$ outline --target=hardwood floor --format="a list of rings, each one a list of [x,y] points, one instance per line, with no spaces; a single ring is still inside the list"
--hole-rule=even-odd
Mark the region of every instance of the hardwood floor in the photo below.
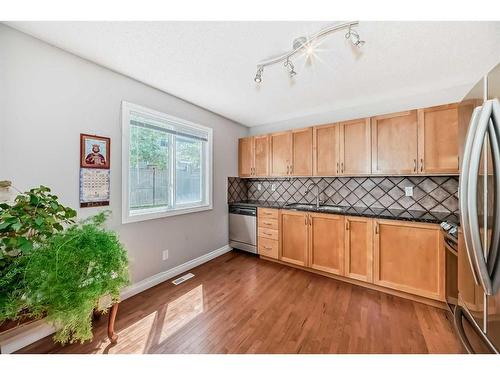
[[[422,304],[260,259],[249,254],[230,252],[192,270],[196,277],[178,286],[166,282],[123,301],[118,312],[116,327],[119,337],[117,345],[111,345],[106,335],[106,317],[95,322],[94,339],[90,343],[62,346],[53,343],[50,336],[21,350],[22,353],[461,353],[462,349],[444,310]]]

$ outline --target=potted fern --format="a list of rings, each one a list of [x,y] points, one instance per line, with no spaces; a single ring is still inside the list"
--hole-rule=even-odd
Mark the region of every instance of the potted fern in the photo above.
[[[55,341],[63,343],[88,340],[92,338],[92,314],[95,309],[105,310],[109,306],[103,306],[98,303],[103,296],[111,296],[111,301],[118,301],[120,289],[128,284],[128,262],[126,252],[115,233],[104,228],[107,213],[101,213],[78,224],[74,223],[75,211],[59,204],[56,196],[50,194],[50,188],[40,187],[18,196],[13,205],[0,204],[0,251],[1,255],[0,272],[0,322],[7,320],[18,320],[44,317],[56,327]]]

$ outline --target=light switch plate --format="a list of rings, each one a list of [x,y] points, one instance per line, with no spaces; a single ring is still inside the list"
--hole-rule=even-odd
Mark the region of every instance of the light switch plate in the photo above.
[[[409,187],[405,187],[405,196],[409,197],[413,197],[413,186],[407,186]]]

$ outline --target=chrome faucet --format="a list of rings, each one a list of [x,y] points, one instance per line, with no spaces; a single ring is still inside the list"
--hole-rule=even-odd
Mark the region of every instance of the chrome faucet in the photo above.
[[[311,191],[315,186],[316,188],[316,207],[319,208],[322,202],[320,200],[320,188],[318,184],[319,183],[310,183],[306,188],[306,193],[311,192]]]

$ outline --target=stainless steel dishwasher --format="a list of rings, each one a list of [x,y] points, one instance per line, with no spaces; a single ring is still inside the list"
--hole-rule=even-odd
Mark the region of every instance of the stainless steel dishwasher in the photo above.
[[[257,208],[252,206],[237,204],[231,204],[229,207],[229,245],[234,248],[257,254],[257,235],[256,231],[257,225],[256,221],[257,219]]]

